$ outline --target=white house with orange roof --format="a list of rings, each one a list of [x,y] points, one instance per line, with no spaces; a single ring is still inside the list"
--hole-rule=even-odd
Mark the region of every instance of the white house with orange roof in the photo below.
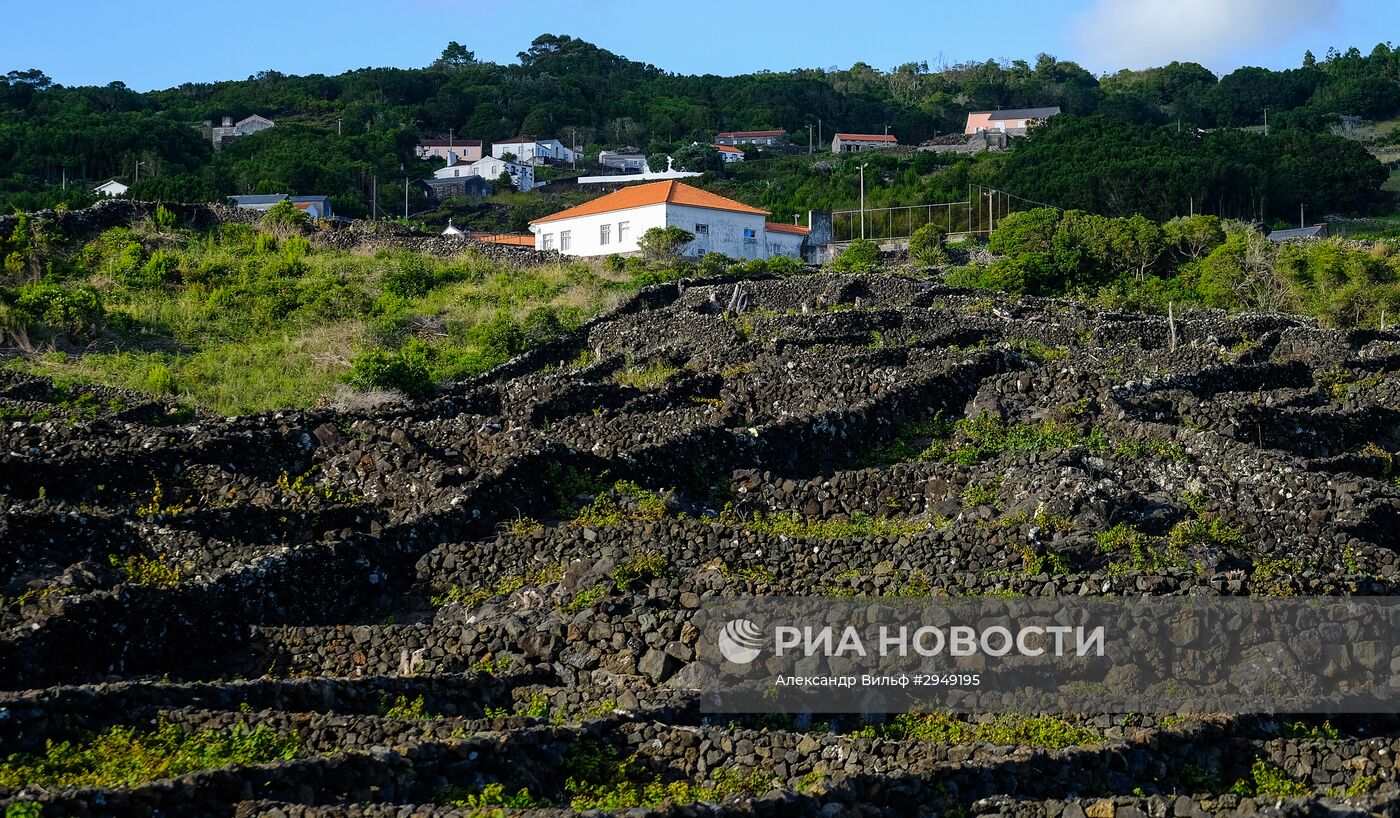
[[[638,252],[638,240],[649,228],[679,227],[695,236],[681,255],[692,258],[715,252],[737,259],[757,259],[780,255],[800,258],[807,230],[793,225],[779,225],[767,223],[768,212],[673,180],[669,180],[627,187],[530,223],[536,249],[576,256],[595,256]]]
[[[741,148],[726,145],[714,144],[710,146],[720,153],[725,163],[730,163],[744,160],[744,152]]]

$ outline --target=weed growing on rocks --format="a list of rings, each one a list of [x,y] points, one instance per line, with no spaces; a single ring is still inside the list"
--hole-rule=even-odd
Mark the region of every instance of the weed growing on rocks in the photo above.
[[[1000,417],[984,412],[975,418],[958,420],[954,426],[954,434],[962,439],[952,443],[935,442],[920,456],[924,459],[939,459],[959,465],[970,466],[1012,452],[1046,452],[1087,444],[1087,439],[1071,426],[1057,421],[1046,419],[1037,424],[1009,424]]]
[[[757,512],[746,518],[737,514],[730,506],[720,515],[723,523],[755,533],[798,538],[829,539],[882,537],[891,538],[914,535],[929,528],[929,523],[916,520],[872,516],[863,512],[854,512],[844,519],[806,519],[796,514],[786,515],[773,515]]]
[[[382,709],[384,717],[391,718],[426,720],[435,718],[434,714],[427,712],[422,694],[410,701],[405,695],[399,695],[391,701],[386,699]]]
[[[162,484],[157,478],[154,482],[152,494],[150,501],[137,507],[137,511],[139,515],[151,517],[164,516],[175,516],[186,510],[184,503],[167,504],[165,500],[165,492]]]
[[[281,735],[264,725],[249,730],[240,724],[231,730],[188,731],[162,720],[155,729],[145,733],[129,726],[115,726],[79,742],[49,743],[42,754],[13,754],[0,765],[0,787],[15,788],[24,786],[63,787],[128,787],[154,780],[173,778],[195,771],[213,769],[233,764],[250,765],[294,758],[299,754],[300,738],[295,734]]]
[[[1291,778],[1280,768],[1261,758],[1255,760],[1251,768],[1251,779],[1238,779],[1231,788],[1231,792],[1242,797],[1270,796],[1275,797],[1293,797],[1307,795],[1309,790],[1304,784]]]
[[[170,588],[180,584],[181,576],[178,568],[168,563],[164,554],[154,558],[141,554],[136,554],[123,559],[116,555],[109,555],[108,562],[120,571],[124,582],[135,585]]]
[[[987,723],[969,723],[946,713],[912,713],[898,715],[892,722],[881,726],[868,725],[855,732],[854,737],[876,739],[911,739],[951,745],[980,741],[1000,745],[1021,745],[1052,749],[1097,745],[1101,740],[1098,734],[1060,718],[1049,716],[1025,716],[1017,714],[1004,714]]]
[[[499,782],[485,785],[479,792],[469,792],[456,788],[448,790],[443,797],[449,806],[465,809],[478,810],[493,808],[518,809],[531,809],[545,806],[540,800],[531,795],[528,789],[523,788],[513,793],[506,792],[503,785]]]
[[[587,527],[601,527],[621,524],[628,521],[660,520],[664,517],[673,492],[661,494],[644,489],[634,482],[623,480],[613,484],[611,492],[598,494],[590,505],[580,510],[572,520],[575,525]]]
[[[654,361],[644,366],[630,365],[614,373],[613,380],[620,385],[627,386],[646,391],[658,389],[679,372],[679,369],[661,361]]]
[[[572,747],[564,762],[568,775],[565,785],[570,807],[576,811],[600,809],[611,810],[658,806],[666,803],[677,805],[713,800],[734,794],[756,795],[767,791],[773,782],[773,775],[757,769],[745,775],[722,769],[713,772],[714,786],[707,786],[684,780],[665,782],[660,775],[647,769],[635,754],[623,759],[615,746],[593,742],[579,742]]]
[[[653,552],[633,556],[615,568],[612,575],[615,584],[620,588],[626,588],[636,583],[649,581],[666,575],[669,563],[666,557],[660,553]]]

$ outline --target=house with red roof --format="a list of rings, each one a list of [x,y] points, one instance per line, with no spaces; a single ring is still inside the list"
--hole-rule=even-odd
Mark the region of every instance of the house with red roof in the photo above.
[[[744,153],[742,149],[728,145],[712,144],[711,147],[718,151],[725,163],[730,163],[744,160]]]
[[[794,225],[769,224],[767,211],[673,180],[668,180],[631,186],[531,222],[530,230],[535,236],[535,249],[575,256],[597,256],[638,252],[638,239],[649,229],[676,226],[695,236],[682,255],[693,258],[716,252],[738,259],[757,259],[780,255],[800,258],[807,230]]]
[[[870,134],[836,133],[831,144],[831,152],[836,153],[851,152],[894,147],[899,145],[895,136],[887,134]]]

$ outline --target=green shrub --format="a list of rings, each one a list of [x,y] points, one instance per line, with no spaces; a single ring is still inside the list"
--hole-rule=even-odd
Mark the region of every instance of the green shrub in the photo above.
[[[942,228],[937,225],[930,223],[916,229],[910,238],[908,249],[909,257],[917,263],[925,265],[931,265],[939,263],[946,259],[944,244],[946,236]]]
[[[307,215],[287,198],[273,205],[264,215],[262,219],[262,224],[271,229],[285,231],[299,231],[305,228],[309,222]]]
[[[177,220],[173,212],[168,209],[163,205],[158,205],[153,215],[152,220],[156,227],[161,230],[168,230],[174,228]]]
[[[79,742],[49,742],[43,754],[13,754],[0,765],[0,787],[129,787],[155,780],[174,778],[192,772],[232,765],[254,765],[295,758],[300,749],[300,738],[294,734],[283,737],[263,724],[251,730],[239,725],[230,731],[214,730],[187,731],[171,723],[161,720],[153,731],[141,732],[133,727],[115,726]]]
[[[386,292],[406,299],[420,297],[427,294],[435,285],[435,274],[423,258],[414,256],[402,256],[386,270],[383,277],[383,287]]]
[[[101,326],[105,313],[101,298],[97,291],[86,287],[66,287],[50,283],[33,283],[15,288],[7,299],[12,303],[11,321],[24,324],[37,324],[55,331],[78,335],[90,334]]]
[[[434,393],[434,384],[426,363],[419,357],[379,349],[372,349],[361,353],[353,359],[347,381],[359,389],[386,389],[398,391],[416,399],[425,399]]]
[[[143,382],[143,388],[148,392],[158,395],[170,395],[176,393],[176,387],[174,375],[164,364],[155,364],[147,372]]]
[[[857,239],[849,244],[830,264],[831,269],[841,272],[852,273],[866,273],[875,271],[879,266],[879,247],[873,242],[863,239]]]
[[[637,242],[639,248],[647,260],[664,262],[673,261],[679,257],[687,245],[696,237],[691,233],[679,227],[672,225],[664,228],[653,227],[644,232]]]

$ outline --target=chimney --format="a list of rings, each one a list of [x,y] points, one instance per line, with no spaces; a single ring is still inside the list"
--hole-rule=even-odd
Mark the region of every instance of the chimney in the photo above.
[[[226,128],[233,126],[233,121],[231,116],[224,116],[222,119],[222,126]]]

